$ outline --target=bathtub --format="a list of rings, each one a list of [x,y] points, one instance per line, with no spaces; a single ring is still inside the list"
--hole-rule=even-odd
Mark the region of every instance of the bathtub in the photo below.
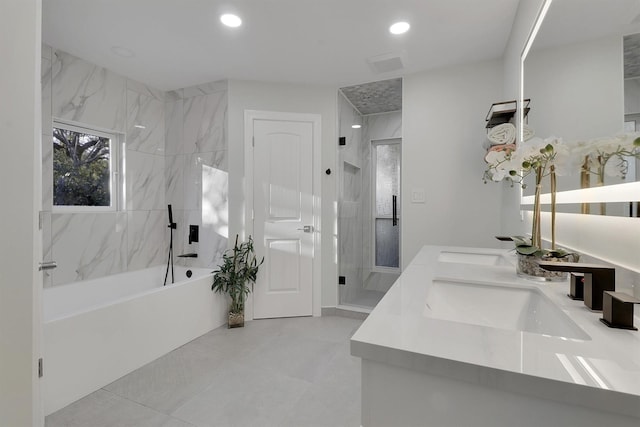
[[[45,415],[50,414],[209,331],[226,323],[227,307],[224,297],[211,291],[212,270],[191,268],[192,276],[187,279],[187,268],[175,266],[175,283],[162,287],[166,267],[158,266],[152,268],[44,289],[43,306],[43,359],[44,373],[42,387]]]

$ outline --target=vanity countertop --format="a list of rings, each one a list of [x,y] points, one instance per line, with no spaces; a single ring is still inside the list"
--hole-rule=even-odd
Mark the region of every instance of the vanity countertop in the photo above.
[[[590,311],[581,301],[574,301],[567,297],[569,282],[536,282],[516,277],[514,265],[483,265],[439,260],[443,252],[485,255],[492,254],[506,261],[514,258],[512,252],[496,249],[424,246],[351,339],[351,354],[356,357],[517,393],[618,413],[640,418],[640,332],[608,328],[599,321],[603,313]],[[428,292],[434,281],[473,282],[537,289],[571,319],[579,328],[581,339],[445,320],[427,314],[426,304]],[[636,327],[640,325],[640,319],[635,316]]]

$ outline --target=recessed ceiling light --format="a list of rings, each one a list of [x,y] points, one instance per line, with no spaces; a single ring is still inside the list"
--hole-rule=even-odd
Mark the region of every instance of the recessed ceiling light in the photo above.
[[[126,58],[131,58],[135,57],[135,52],[128,48],[120,46],[112,46],[111,49],[112,52],[117,55]]]
[[[402,21],[401,22],[397,22],[391,25],[389,28],[390,33],[397,35],[400,34],[406,33],[410,28],[410,24],[406,22]]]
[[[220,21],[226,26],[234,28],[241,26],[242,22],[241,18],[236,15],[232,14],[224,14],[220,16]]]
[[[361,127],[361,125],[359,124],[353,124],[351,127],[354,129],[360,129]]]

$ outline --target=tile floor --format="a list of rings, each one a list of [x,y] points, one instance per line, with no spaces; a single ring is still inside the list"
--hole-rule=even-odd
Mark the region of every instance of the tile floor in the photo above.
[[[349,355],[349,338],[363,321],[342,317],[326,317],[255,320],[247,323],[244,328],[230,330],[223,327],[208,333],[49,416],[45,420],[45,427],[156,427],[231,426],[360,426],[360,360]]]

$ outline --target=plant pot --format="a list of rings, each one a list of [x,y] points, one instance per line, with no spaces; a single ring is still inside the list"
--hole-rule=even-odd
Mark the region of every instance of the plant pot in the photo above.
[[[244,327],[244,314],[242,313],[237,313],[229,312],[228,317],[228,328],[233,328]]]
[[[516,271],[518,276],[529,279],[545,281],[565,281],[568,277],[568,273],[564,272],[550,271],[544,269],[539,266],[539,262],[543,261],[548,262],[577,262],[579,257],[575,254],[571,253],[561,257],[546,256],[528,255],[517,253],[517,260]]]

